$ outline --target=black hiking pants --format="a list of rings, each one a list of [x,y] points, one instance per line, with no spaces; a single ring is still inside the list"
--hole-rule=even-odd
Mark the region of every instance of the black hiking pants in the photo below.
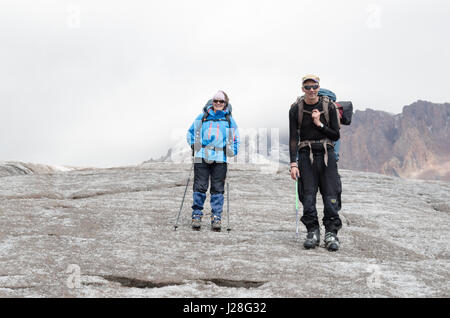
[[[203,159],[201,163],[195,163],[194,166],[193,207],[192,218],[199,217],[200,219],[203,215],[204,204],[206,197],[206,193],[208,189],[211,180],[211,188],[210,186],[212,217],[216,220],[221,220],[221,215],[223,210],[224,198],[224,187],[227,171],[227,163],[216,163],[218,162],[207,163]]]
[[[193,191],[195,192],[206,193],[208,189],[211,180],[210,194],[224,194],[224,187],[227,171],[227,163],[220,162],[220,163],[217,162],[207,163],[203,158],[201,163],[194,163],[194,182]]]
[[[300,173],[300,177],[298,181],[298,190],[299,198],[303,206],[303,215],[301,220],[309,232],[319,228],[318,216],[316,208],[316,199],[317,191],[320,190],[324,206],[324,213],[323,222],[326,232],[333,232],[337,234],[338,230],[342,227],[342,223],[338,213],[340,209],[341,183],[334,152],[332,147],[328,145],[328,165],[325,167],[324,158],[325,153],[324,149],[313,150],[313,163],[311,163],[309,147],[304,147],[299,150],[298,164]]]

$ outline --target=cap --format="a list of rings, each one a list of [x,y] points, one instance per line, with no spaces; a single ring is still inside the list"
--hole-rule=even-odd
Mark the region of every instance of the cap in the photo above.
[[[218,100],[225,100],[226,102],[226,98],[223,92],[222,91],[218,91],[214,96],[213,99]]]
[[[310,74],[305,76],[302,79],[302,83],[303,83],[308,80],[311,80],[317,83],[321,82],[319,77],[315,75]]]

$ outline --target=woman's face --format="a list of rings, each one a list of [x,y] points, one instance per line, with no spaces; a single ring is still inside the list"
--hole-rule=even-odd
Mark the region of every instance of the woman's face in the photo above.
[[[225,108],[226,102],[224,100],[220,99],[214,99],[213,101],[213,105],[214,111],[219,110],[223,110]]]

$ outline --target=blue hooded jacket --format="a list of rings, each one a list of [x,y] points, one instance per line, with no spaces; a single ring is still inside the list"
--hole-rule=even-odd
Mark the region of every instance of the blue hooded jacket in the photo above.
[[[227,157],[225,149],[226,145],[229,144],[229,148],[232,152],[234,156],[238,154],[240,143],[240,139],[237,125],[232,116],[229,116],[230,122],[230,128],[225,116],[230,113],[228,109],[214,111],[212,105],[208,105],[206,111],[208,114],[205,121],[202,123],[203,114],[199,115],[189,129],[187,135],[187,141],[190,146],[195,145],[195,137],[197,129],[201,126],[200,137],[199,143],[200,141],[201,146],[196,147],[194,156],[197,158],[202,158],[209,161],[223,162],[227,162]]]

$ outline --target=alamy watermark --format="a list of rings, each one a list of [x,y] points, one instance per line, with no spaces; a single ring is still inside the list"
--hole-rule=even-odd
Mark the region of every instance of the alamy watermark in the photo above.
[[[380,5],[376,4],[371,4],[366,7],[367,18],[366,19],[366,26],[370,29],[381,29],[382,27],[382,8]]]
[[[204,155],[204,160],[208,162],[209,158],[213,160],[225,152],[228,163],[234,165],[246,165],[250,164],[259,167],[262,173],[276,173],[282,165],[288,166],[288,163],[282,163],[281,159],[280,138],[280,128],[239,128],[238,133],[235,135],[227,129],[226,133],[227,137],[221,136],[220,130],[216,134],[216,140],[231,140],[226,147],[219,143],[221,147],[217,147],[213,139],[210,144],[205,145],[201,142],[194,146],[194,152],[197,153],[201,151]],[[192,151],[189,147],[185,130],[177,130],[172,132],[170,148],[172,149],[168,161],[176,163],[185,163],[191,160],[192,156]],[[195,157],[193,162],[201,162],[203,158]],[[239,138],[239,146],[234,142]],[[237,148],[239,153],[233,157]],[[283,155],[287,156],[287,153]]]
[[[67,267],[66,272],[66,274],[70,274],[69,275],[66,280],[66,286],[70,289],[76,289],[81,288],[81,267],[75,264],[71,264]]]
[[[380,266],[379,266],[375,264],[372,264],[367,267],[367,272],[371,274],[366,278],[366,280],[367,286],[372,289],[377,288],[381,288],[382,284],[382,274]]]
[[[79,5],[71,4],[66,7],[66,26],[70,29],[79,29],[81,26],[81,10]]]

